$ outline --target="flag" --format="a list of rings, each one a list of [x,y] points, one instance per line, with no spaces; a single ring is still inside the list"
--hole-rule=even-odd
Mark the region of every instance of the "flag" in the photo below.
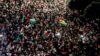
[[[44,34],[47,38],[49,36],[49,32],[47,31],[45,31]]]
[[[62,25],[62,26],[66,26],[68,24],[63,20],[65,19],[59,18],[58,19],[58,23]]]
[[[61,33],[60,32],[56,32],[55,35],[56,37],[61,38]]]
[[[23,16],[21,20],[21,23],[24,23],[25,19],[25,16]]]
[[[43,32],[43,37],[48,37],[50,35],[50,31],[52,30],[47,30]]]
[[[30,22],[31,26],[34,26],[36,22],[35,18],[31,18],[33,19],[30,19]]]
[[[18,33],[16,40],[19,41],[22,39],[22,33],[20,33],[22,32]]]

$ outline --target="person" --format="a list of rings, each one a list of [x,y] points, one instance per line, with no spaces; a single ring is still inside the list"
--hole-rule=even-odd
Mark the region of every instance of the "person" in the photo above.
[[[34,0],[16,0],[4,1],[0,0],[0,5],[2,9],[0,9],[0,55],[3,56],[8,56],[6,55],[13,56],[38,56],[36,55],[45,56],[53,56],[51,55],[58,56],[71,56],[69,55],[78,56],[94,56],[99,55],[99,39],[100,33],[97,31],[99,30],[98,26],[99,19],[96,19],[92,20],[89,18],[84,18],[80,17],[80,11],[79,11],[75,9],[69,11],[72,13],[69,13],[65,10],[63,10],[63,8],[66,9],[65,4],[63,7],[63,0],[59,2],[57,1],[59,0],[55,0],[55,2],[47,0],[43,1]],[[65,18],[66,23],[67,21],[68,26],[62,27],[61,25],[57,24],[56,19],[57,17],[61,17]],[[34,26],[31,26],[30,23],[30,19],[34,19],[32,22],[34,21],[35,22]],[[43,11],[44,9],[47,9],[47,12]],[[66,14],[64,13],[66,13],[69,15],[65,16]],[[59,4],[61,3],[62,5]],[[28,1],[28,3],[26,2]],[[45,8],[44,7],[45,5]]]

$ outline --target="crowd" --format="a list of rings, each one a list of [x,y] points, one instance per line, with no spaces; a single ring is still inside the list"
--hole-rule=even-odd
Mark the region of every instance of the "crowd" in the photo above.
[[[67,12],[66,5],[64,4],[63,3],[64,0],[60,3],[55,0],[55,2],[52,1],[54,0],[40,0],[42,1],[35,0],[37,1],[29,0],[0,0],[0,56],[99,56],[100,54],[100,38],[99,27],[100,19],[98,18],[95,19],[85,18],[81,16],[80,15],[80,11],[76,10],[77,9],[73,9],[69,12],[71,13]],[[58,18],[60,17],[64,18],[67,23],[67,26],[62,26],[59,24],[58,24],[56,19]],[[30,24],[30,19],[33,18],[37,21],[36,22],[33,26],[31,25]],[[69,9],[67,10],[69,11]]]

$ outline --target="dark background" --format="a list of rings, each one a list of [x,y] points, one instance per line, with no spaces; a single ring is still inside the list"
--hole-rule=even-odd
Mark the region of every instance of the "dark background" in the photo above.
[[[81,14],[84,14],[85,17],[87,17],[91,18],[92,15],[92,18],[98,18],[99,17],[100,19],[100,0],[71,0],[71,2],[69,4],[70,9],[75,9],[80,10],[84,13]]]

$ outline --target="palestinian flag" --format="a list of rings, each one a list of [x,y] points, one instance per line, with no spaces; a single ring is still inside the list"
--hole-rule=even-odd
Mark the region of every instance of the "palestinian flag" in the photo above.
[[[64,20],[63,18],[58,18],[57,20],[59,21],[57,22],[63,26],[66,26],[67,24]]]
[[[35,18],[31,18],[33,19],[30,19],[30,22],[31,26],[34,26],[36,22]]]
[[[22,37],[23,33],[21,32],[19,33],[18,34],[16,40],[19,41],[23,38]]]
[[[45,37],[48,37],[50,33],[47,31],[45,31],[44,34]]]
[[[44,30],[43,37],[49,37],[50,35],[50,31],[52,30],[46,30],[45,32]]]
[[[21,23],[24,23],[25,19],[25,16],[23,16],[21,20]]]

